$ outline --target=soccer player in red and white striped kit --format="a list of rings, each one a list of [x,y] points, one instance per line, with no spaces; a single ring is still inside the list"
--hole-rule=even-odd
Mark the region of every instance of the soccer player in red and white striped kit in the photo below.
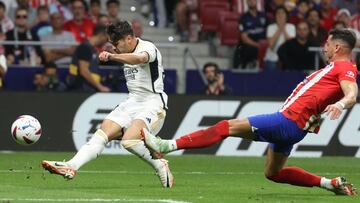
[[[239,137],[256,141],[269,142],[265,171],[266,178],[277,183],[285,183],[298,186],[311,187],[315,186],[323,188],[338,194],[351,196],[356,194],[355,188],[343,177],[338,177],[330,179],[313,174],[299,167],[293,166],[289,167],[285,165],[289,155],[293,146],[304,138],[307,133],[318,133],[320,126],[320,120],[321,114],[325,113],[329,116],[331,120],[338,119],[344,109],[352,107],[356,102],[356,98],[358,94],[358,87],[356,81],[358,73],[356,65],[351,60],[351,52],[355,45],[356,41],[355,35],[352,31],[344,29],[345,30],[334,30],[330,31],[329,36],[324,47],[324,53],[327,58],[329,63],[326,67],[315,72],[307,77],[300,83],[296,87],[278,112],[270,114],[252,116],[241,119],[224,120],[206,129],[197,131],[183,136],[175,140],[163,140],[151,134],[145,129],[142,130],[142,135],[148,147],[159,153],[166,153],[181,149],[200,148],[208,146],[221,141],[229,136]]]

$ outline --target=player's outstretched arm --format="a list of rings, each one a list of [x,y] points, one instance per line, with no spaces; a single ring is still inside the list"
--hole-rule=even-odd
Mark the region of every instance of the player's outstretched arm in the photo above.
[[[343,80],[340,83],[341,88],[344,94],[344,97],[340,100],[333,104],[329,105],[325,108],[324,112],[327,112],[327,115],[330,115],[330,119],[332,120],[337,119],[339,118],[343,110],[343,109],[350,108],[356,103],[356,99],[358,94],[358,87],[356,83],[351,81]]]
[[[136,53],[126,53],[116,54],[105,51],[104,51],[100,53],[99,58],[102,61],[106,61],[111,60],[116,61],[127,64],[133,65],[145,63],[149,61],[149,56],[146,52]]]

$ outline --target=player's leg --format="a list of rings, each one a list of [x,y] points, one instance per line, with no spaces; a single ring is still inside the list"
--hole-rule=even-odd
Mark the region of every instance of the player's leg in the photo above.
[[[88,142],[84,145],[79,150],[72,159],[66,162],[54,161],[46,161],[46,160],[42,162],[42,166],[47,170],[53,173],[61,175],[67,179],[72,179],[76,175],[76,171],[82,166],[88,162],[96,158],[100,155],[104,148],[107,143],[112,140],[119,138],[122,134],[122,127],[116,123],[111,120],[105,119],[101,125],[101,128],[97,130]]]
[[[272,181],[279,183],[285,183],[297,186],[310,187],[314,187],[314,186],[323,188],[333,192],[339,195],[356,195],[356,191],[352,184],[346,181],[346,179],[342,177],[338,177],[331,179],[324,177],[318,176],[307,171],[299,167],[295,166],[290,166],[284,167],[287,160],[292,147],[291,145],[285,146],[278,145],[274,144],[270,144],[267,154],[267,158],[264,171],[266,178]]]
[[[157,152],[164,153],[168,153],[172,151],[183,149],[200,148],[206,147],[221,141],[229,136],[239,137],[251,140],[255,140],[255,135],[251,126],[248,119],[244,118],[245,119],[239,119],[225,120],[221,121],[214,125],[208,128],[196,131],[180,137],[175,140],[164,140],[156,137],[145,129],[144,130],[143,138],[148,146],[153,150]]]
[[[163,187],[172,187],[173,183],[173,176],[170,171],[167,161],[163,159],[154,158],[149,150],[145,145],[144,141],[141,138],[141,130],[148,127],[144,120],[140,119],[135,119],[125,133],[123,137],[121,142],[122,146],[130,152],[136,155],[143,160],[152,166],[156,171],[159,177]],[[152,120],[156,118],[150,119]]]

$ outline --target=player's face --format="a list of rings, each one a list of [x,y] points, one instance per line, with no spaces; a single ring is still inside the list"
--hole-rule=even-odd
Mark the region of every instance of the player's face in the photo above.
[[[324,54],[328,61],[331,61],[333,58],[335,54],[338,49],[338,43],[337,45],[333,39],[332,41],[332,35],[330,35],[327,39],[325,44],[324,47]]]
[[[125,37],[124,38],[119,40],[115,43],[113,44],[116,49],[117,52],[120,53],[129,53],[131,50],[130,46],[131,42],[131,38],[132,39],[130,35],[129,35]]]

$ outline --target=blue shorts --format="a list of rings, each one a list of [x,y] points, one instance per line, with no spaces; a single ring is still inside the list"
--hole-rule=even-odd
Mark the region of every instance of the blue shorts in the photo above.
[[[256,136],[255,141],[269,142],[271,147],[274,152],[279,152],[289,156],[293,146],[295,144],[303,139],[307,133],[307,132],[297,126],[295,122],[287,118],[280,112],[276,112],[276,113],[260,115],[248,117],[250,124],[253,128]]]

